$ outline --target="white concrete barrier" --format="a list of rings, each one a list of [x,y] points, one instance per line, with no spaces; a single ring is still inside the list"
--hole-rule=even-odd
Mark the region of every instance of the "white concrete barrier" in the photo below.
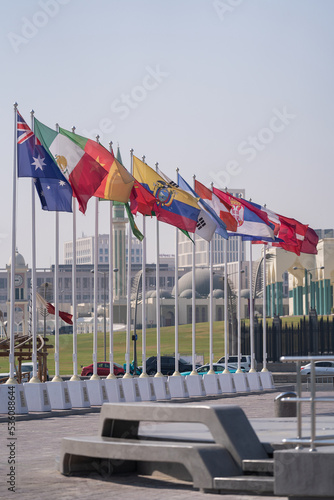
[[[259,374],[260,376],[263,388],[264,389],[274,389],[274,383],[272,375],[272,373],[268,371],[264,372],[261,371]]]
[[[19,414],[24,414],[28,413],[28,408],[23,385],[21,384],[12,384],[14,385],[0,384],[0,413],[5,414],[9,416]]]
[[[234,373],[233,376],[236,389],[236,392],[250,392],[250,389],[248,381],[247,374],[243,372],[239,373]]]
[[[137,380],[139,388],[141,399],[143,401],[152,401],[156,400],[156,395],[155,391],[154,384],[151,377],[147,376],[148,377],[139,377]]]
[[[263,387],[261,382],[260,373],[258,372],[250,372],[252,373],[247,373],[248,383],[249,381],[249,386],[251,391],[256,391],[263,390]]]
[[[217,374],[211,374],[207,373],[203,375],[203,380],[206,394],[209,395],[217,395],[222,393],[222,390],[219,378]]]
[[[186,377],[181,375],[173,375],[168,377],[167,381],[169,386],[169,390],[171,395],[171,398],[188,398],[189,396],[188,388],[187,386]]]
[[[23,384],[26,399],[29,412],[35,411],[36,412],[46,412],[51,411],[51,406],[46,384],[44,383],[32,383],[28,382]]]
[[[197,374],[195,375],[187,375],[186,377],[187,385],[189,393],[189,397],[200,396],[205,396],[206,394],[205,388],[203,380],[203,377]]]
[[[171,396],[169,386],[167,382],[167,377],[164,376],[160,377],[152,377],[152,379],[154,386],[157,401],[158,400],[166,400],[171,399]]]
[[[67,382],[63,381],[56,382],[50,381],[45,384],[47,389],[50,402],[52,410],[57,409],[71,409],[72,405],[69,391],[67,386]]]
[[[91,406],[102,406],[102,404],[108,402],[108,398],[105,386],[105,381],[102,379],[99,379],[95,380],[87,380],[86,382],[89,399]]]
[[[68,382],[68,389],[70,396],[71,403],[73,408],[86,408],[91,406],[90,403],[88,392],[87,388],[86,381],[82,380],[78,381],[70,380]]]
[[[138,379],[136,378],[124,378],[123,376],[122,381],[122,385],[126,402],[136,402],[141,401],[140,391],[139,388],[138,383]]]
[[[107,394],[108,400],[110,402],[125,402],[125,397],[123,388],[122,383],[122,379],[118,378],[113,378],[115,379],[105,379],[105,386]]]
[[[220,382],[222,393],[235,393],[236,391],[233,375],[233,374],[229,372],[227,373],[221,373],[218,375]]]

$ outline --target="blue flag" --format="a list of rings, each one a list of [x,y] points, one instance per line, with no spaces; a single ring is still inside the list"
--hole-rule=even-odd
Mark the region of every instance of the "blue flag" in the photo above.
[[[64,177],[56,163],[43,146],[19,113],[17,111],[17,147],[18,169],[18,177],[49,178],[62,180]]]
[[[72,189],[70,185],[67,180],[51,179],[35,178],[34,180],[36,189],[40,199],[43,210],[51,211],[55,211],[72,212]]]
[[[26,123],[18,111],[17,113],[17,146],[18,168],[18,177],[30,177],[34,178],[35,186],[40,199],[43,210],[72,212],[72,197],[73,195],[71,186],[55,162]]]

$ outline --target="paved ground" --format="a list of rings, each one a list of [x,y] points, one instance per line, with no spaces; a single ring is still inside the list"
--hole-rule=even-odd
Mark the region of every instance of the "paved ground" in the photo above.
[[[87,477],[64,477],[56,471],[55,458],[59,453],[61,439],[66,436],[75,435],[97,435],[99,413],[85,413],[87,414],[29,420],[17,421],[15,431],[16,440],[15,445],[16,463],[15,492],[8,491],[7,476],[9,469],[7,458],[10,451],[8,435],[7,422],[0,423],[0,444],[1,448],[0,471],[0,499],[19,498],[23,500],[51,500],[68,499],[93,500],[107,497],[112,499],[121,498],[133,498],[137,500],[205,500],[232,500],[265,500],[272,497],[245,495],[230,495],[206,494],[193,490],[191,485],[161,477],[142,477],[128,476],[105,478],[98,474],[91,474]],[[279,441],[285,432],[295,436],[296,424],[295,419],[274,419],[274,400],[279,392],[267,392],[230,397],[226,396],[205,401],[205,404],[237,404],[245,411],[261,440]],[[319,426],[326,432],[334,434],[334,408],[332,403],[318,403]],[[304,407],[303,414],[308,422],[309,408]],[[199,404],[197,401],[185,404]],[[282,500],[282,497],[273,497]]]

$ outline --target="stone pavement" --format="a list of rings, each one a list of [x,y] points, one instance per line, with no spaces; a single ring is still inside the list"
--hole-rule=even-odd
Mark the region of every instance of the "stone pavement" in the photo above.
[[[12,441],[8,434],[7,422],[0,423],[0,444],[1,448],[0,469],[0,499],[19,498],[23,500],[50,500],[69,499],[92,500],[107,497],[112,499],[132,497],[136,500],[205,500],[263,500],[275,498],[281,500],[287,497],[272,497],[248,495],[235,495],[205,494],[193,489],[191,484],[174,480],[158,475],[154,477],[138,477],[133,475],[104,477],[97,473],[82,477],[63,477],[56,469],[55,459],[59,454],[61,439],[66,436],[96,435],[98,431],[99,414],[91,412],[75,415],[17,421],[15,427],[15,457],[16,461],[15,480],[15,492],[8,491],[7,476],[9,472],[8,458]],[[280,392],[271,392],[226,396],[203,400],[203,404],[237,404],[244,410],[261,440],[279,441],[285,432],[295,436],[296,430],[296,419],[274,419],[274,399]],[[334,409],[332,403],[319,403],[316,408],[319,416],[319,425],[333,435],[334,417]],[[302,415],[309,416],[309,407],[304,407]],[[199,397],[196,403],[192,402],[184,404],[197,404],[201,402]]]

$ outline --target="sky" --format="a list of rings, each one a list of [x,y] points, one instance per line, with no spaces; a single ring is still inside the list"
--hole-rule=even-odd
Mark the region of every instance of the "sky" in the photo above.
[[[333,219],[334,101],[331,96],[334,88],[333,60],[334,34],[332,27],[334,4],[331,0],[170,0],[13,0],[0,3],[1,63],[0,124],[2,157],[0,211],[0,268],[4,268],[11,254],[12,232],[14,125],[13,103],[17,101],[19,110],[29,125],[31,109],[39,120],[53,128],[57,122],[64,128],[75,126],[78,134],[93,138],[99,133],[101,144],[119,145],[125,166],[130,169],[130,148],[138,158],[146,155],[146,162],[153,167],[157,161],[161,170],[172,179],[176,177],[176,167],[189,184],[194,176],[208,187],[212,181],[217,188],[245,189],[246,197],[283,215],[294,218],[314,228],[334,228]],[[31,180],[24,178],[17,181],[17,248],[31,267]],[[37,267],[48,267],[54,263],[54,212],[42,212],[38,197],[36,203],[37,247]],[[90,199],[86,215],[77,215],[77,236],[94,234],[95,203]],[[60,262],[63,263],[63,242],[72,240],[72,214],[60,214]],[[160,253],[174,253],[174,230],[161,223],[160,238]],[[155,223],[150,220],[147,225],[148,261],[155,261]],[[107,233],[109,229],[108,203],[100,203],[99,233]]]

